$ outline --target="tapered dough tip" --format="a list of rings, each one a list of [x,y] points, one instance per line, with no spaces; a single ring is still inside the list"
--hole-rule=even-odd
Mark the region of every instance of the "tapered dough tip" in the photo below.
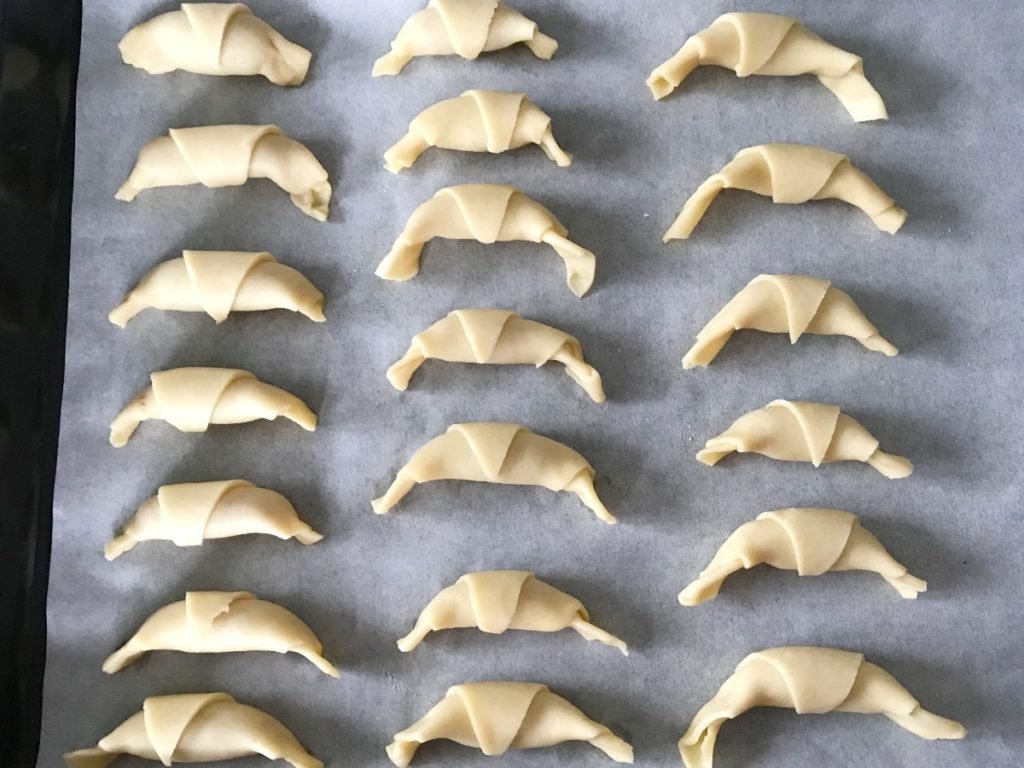
[[[904,457],[890,454],[880,450],[876,450],[867,460],[869,464],[884,476],[889,479],[903,479],[910,476],[913,471],[913,465],[911,461]]]
[[[139,190],[130,185],[127,180],[117,191],[115,195],[115,199],[120,201],[129,202],[133,201],[138,196]]]
[[[340,678],[341,675],[337,667],[320,654],[310,650],[291,649],[301,655],[316,666],[320,670],[326,674],[334,678]]]
[[[323,539],[324,535],[316,531],[307,525],[305,528],[298,531],[294,534],[294,538],[300,543],[307,546],[317,543]]]
[[[130,304],[130,300],[127,300],[116,307],[108,313],[108,319],[111,323],[120,328],[124,329],[135,313],[133,308]]]
[[[388,504],[385,497],[380,497],[371,501],[371,505],[374,513],[378,515],[382,515],[387,513],[391,509],[392,505]]]
[[[311,432],[315,432],[318,422],[318,417],[316,413],[303,404],[300,403],[285,411],[282,415],[301,427],[305,430]]]
[[[709,466],[713,466],[719,462],[726,454],[728,452],[716,451],[717,450],[704,449],[696,454],[696,459],[702,463]]]
[[[401,741],[394,741],[386,747],[386,752],[393,765],[397,768],[407,768],[411,762],[413,757],[419,746],[417,742]]]
[[[318,302],[306,308],[302,313],[311,320],[318,323],[322,323],[326,322],[326,317],[323,311],[324,302],[322,298]]]
[[[372,72],[372,77],[393,76],[398,75],[411,59],[392,50],[388,53],[378,58],[373,65]]]
[[[906,221],[907,217],[907,212],[903,209],[895,205],[880,213],[871,217],[879,229],[890,234],[895,234],[900,230]]]
[[[67,768],[105,768],[118,757],[118,753],[111,753],[97,747],[66,753],[63,756]]]
[[[550,60],[554,55],[558,49],[558,44],[556,40],[545,34],[537,30],[531,40],[526,43],[535,56],[543,60]]]

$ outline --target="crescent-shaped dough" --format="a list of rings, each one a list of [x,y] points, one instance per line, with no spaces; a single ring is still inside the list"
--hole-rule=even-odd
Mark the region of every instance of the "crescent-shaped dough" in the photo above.
[[[712,202],[723,189],[740,189],[771,197],[775,204],[798,204],[813,200],[837,199],[859,208],[871,218],[880,230],[893,234],[901,228],[908,215],[865,174],[853,165],[847,156],[817,147],[795,144],[768,144],[743,149],[720,171],[704,181],[687,201],[675,221],[663,237],[663,242],[679,239],[688,239]]]
[[[375,273],[379,277],[390,280],[403,281],[410,279],[419,272],[421,254],[425,243],[435,238],[474,240],[486,244],[510,241],[524,241],[549,244],[565,262],[568,286],[577,297],[582,297],[593,284],[596,262],[594,254],[568,239],[568,230],[544,207],[512,186],[492,184],[467,184],[443,188],[413,212],[391,250],[379,265]]]
[[[288,40],[241,3],[183,3],[180,10],[160,14],[134,27],[121,40],[118,45],[124,63],[140,68],[151,74],[162,74],[178,70],[207,75],[261,75],[279,86],[299,86],[306,77],[311,57],[308,50]]]
[[[538,59],[549,60],[558,48],[557,41],[539,31],[538,25],[499,0],[431,0],[426,7],[409,17],[391,44],[391,50],[375,62],[372,73],[373,77],[398,75],[412,58],[422,56],[457,55],[468,60],[476,59],[482,52],[490,52],[503,49],[523,42]]]
[[[426,359],[438,359],[450,362],[486,364],[532,364],[539,367],[550,361],[563,362],[567,374],[584,389],[594,402],[605,402],[605,396],[600,375],[595,369],[586,363],[578,340],[565,332],[535,321],[525,319],[510,310],[490,309],[464,309],[454,311],[414,337],[407,353],[387,370],[387,379],[397,390],[405,391],[412,376]]]
[[[722,724],[752,708],[762,706],[794,709],[799,714],[822,714],[835,711],[865,714],[883,714],[905,729],[925,739],[963,739],[967,733],[962,724],[929,712],[891,675],[880,667],[865,660],[862,654],[837,649],[814,647],[780,647],[752,653],[743,660],[717,693],[696,715],[678,744],[685,768],[712,768],[715,742]]]
[[[598,497],[593,482],[596,472],[583,456],[564,444],[534,433],[524,426],[510,423],[478,422],[451,425],[445,433],[432,439],[417,451],[406,465],[402,467],[386,493],[372,502],[374,513],[381,514],[388,512],[417,484],[437,480],[459,480],[545,487],[552,491],[567,491],[575,494],[600,519],[609,524],[617,522]]]
[[[306,546],[320,541],[323,537],[300,519],[292,504],[282,495],[269,489],[258,487],[244,479],[193,483],[186,483],[160,486],[157,495],[145,500],[124,527],[122,532],[105,546],[106,560],[113,560],[134,547],[139,541],[168,540],[180,547],[199,546],[206,540],[226,538],[250,534],[266,534],[285,540],[294,538]]]
[[[162,763],[165,767],[177,763],[198,763],[217,762],[258,754],[270,760],[284,760],[296,768],[322,768],[323,763],[308,753],[286,727],[267,713],[239,702],[224,692],[155,696],[145,699],[142,709],[100,740],[97,747],[64,754],[68,768],[103,768],[124,754]]]
[[[261,419],[272,420],[282,416],[311,432],[316,429],[317,416],[297,397],[279,388],[258,380],[254,375],[244,370],[221,368],[186,367],[151,373],[151,384],[121,411],[111,423],[110,444],[115,447],[123,447],[143,420],[161,419],[183,432],[205,432],[210,424],[239,424]]]
[[[647,84],[656,100],[668,95],[699,65],[714,65],[734,70],[739,77],[754,75],[790,76],[812,74],[836,96],[856,122],[884,120],[888,117],[884,101],[864,75],[862,58],[828,43],[795,19],[769,13],[727,13],[714,21],[711,26],[690,37],[676,54],[656,68],[648,78]]]
[[[396,174],[412,166],[423,152],[430,147],[497,154],[532,144],[540,146],[547,156],[560,167],[569,167],[572,157],[559,146],[553,135],[550,117],[521,93],[469,89],[458,97],[441,101],[422,111],[412,122],[406,135],[384,154],[386,169]]]
[[[181,258],[164,261],[147,273],[121,304],[108,314],[110,321],[123,328],[137,314],[147,308],[189,312],[205,312],[219,324],[233,311],[242,312],[287,309],[301,313],[316,322],[324,322],[323,308],[324,296],[308,279],[295,269],[280,263],[268,252],[205,251],[185,250]]]
[[[142,190],[159,187],[199,184],[212,188],[244,185],[248,179],[269,179],[290,194],[292,202],[306,214],[319,221],[326,221],[332,192],[327,171],[306,146],[284,134],[281,129],[273,125],[213,125],[187,128],[170,129],[167,136],[156,138],[143,146],[131,174],[115,195],[118,200],[133,201]]]
[[[742,525],[731,534],[696,580],[679,593],[679,602],[686,607],[698,605],[717,596],[723,583],[732,573],[764,563],[778,569],[796,570],[800,576],[816,576],[828,572],[859,570],[879,573],[903,598],[913,599],[927,588],[927,582],[912,576],[904,565],[895,560],[871,532],[862,527],[856,515],[841,510],[818,508],[790,508],[762,513],[755,521]]]
[[[420,614],[413,630],[396,644],[403,653],[416,648],[430,632],[458,628],[477,628],[488,634],[501,634],[510,629],[543,632],[556,632],[570,627],[589,641],[595,640],[619,649],[624,655],[628,655],[628,648],[622,640],[590,623],[590,615],[580,601],[540,580],[528,571],[501,570],[470,573],[461,576],[456,583],[445,588],[433,598]]]
[[[605,726],[590,719],[567,700],[553,693],[543,684],[512,682],[478,682],[451,686],[444,698],[416,723],[396,735],[386,751],[393,764],[399,768],[407,768],[421,744],[432,740],[447,739],[465,746],[479,748],[487,756],[501,755],[510,749],[527,749],[547,747],[568,741],[586,741],[619,763],[633,763],[633,748]]]
[[[165,650],[193,653],[212,653],[264,651],[282,653],[294,652],[304,657],[325,673],[333,677],[340,676],[335,666],[322,656],[322,644],[310,628],[294,614],[280,605],[260,599],[248,592],[200,591],[186,593],[184,600],[166,605],[150,616],[127,642],[104,661],[102,668],[108,675],[119,671],[150,651]]]
[[[764,407],[741,416],[723,433],[707,441],[704,449],[697,454],[697,460],[713,466],[728,454],[754,452],[776,460],[810,462],[816,467],[824,463],[843,461],[865,461],[888,479],[901,479],[910,475],[913,468],[909,459],[880,451],[878,441],[855,420],[841,412],[837,405],[781,400],[775,400]]]
[[[682,363],[684,368],[705,367],[713,361],[736,330],[749,329],[772,333],[787,333],[794,345],[804,333],[851,336],[869,350],[881,352],[887,356],[895,356],[899,351],[880,335],[877,328],[871,324],[850,296],[826,280],[806,276],[762,274],[756,277],[730,301],[697,335],[697,343],[687,352]]]

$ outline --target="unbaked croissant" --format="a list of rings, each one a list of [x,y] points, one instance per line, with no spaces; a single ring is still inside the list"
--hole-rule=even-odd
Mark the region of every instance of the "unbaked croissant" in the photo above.
[[[156,138],[143,146],[131,174],[115,195],[118,200],[133,201],[142,190],[159,187],[199,184],[212,188],[244,185],[249,178],[268,178],[289,194],[293,203],[306,214],[321,222],[326,221],[332,191],[327,172],[310,150],[306,146],[284,134],[281,129],[273,125],[214,125],[169,130],[168,136]]]
[[[813,74],[834,94],[857,122],[888,119],[884,101],[864,75],[862,58],[825,41],[795,19],[769,13],[727,13],[714,21],[711,26],[689,38],[677,53],[654,70],[646,82],[656,100],[666,97],[699,65],[714,65],[734,70],[738,76],[761,75],[787,76]]]
[[[605,726],[590,719],[576,707],[541,684],[513,682],[478,682],[452,686],[444,698],[416,723],[396,735],[386,751],[393,764],[399,768],[407,768],[421,744],[438,739],[449,739],[465,746],[477,748],[488,756],[501,755],[510,749],[526,749],[547,747],[568,741],[586,741],[619,763],[633,763],[633,748]]]
[[[829,648],[811,647],[780,647],[752,653],[743,660],[717,693],[696,715],[678,744],[685,768],[712,768],[715,742],[722,725],[752,708],[762,706],[794,709],[799,714],[822,714],[835,711],[865,714],[883,714],[901,727],[925,739],[963,739],[967,732],[961,724],[929,712],[888,672],[864,659],[863,654]]]
[[[127,642],[104,661],[102,668],[108,675],[119,671],[150,651],[167,650],[191,653],[211,653],[264,651],[282,653],[293,652],[303,656],[323,672],[333,677],[340,676],[335,666],[322,656],[322,644],[310,628],[290,611],[277,604],[260,599],[248,592],[201,591],[186,593],[184,600],[166,605],[150,616]]]
[[[545,207],[511,186],[491,184],[467,184],[443,188],[414,211],[391,250],[378,266],[375,274],[384,279],[402,281],[410,279],[418,273],[421,254],[425,243],[435,238],[474,240],[487,244],[509,241],[524,241],[549,244],[565,262],[568,286],[579,298],[589,290],[594,280],[595,255],[567,238],[568,231]]]
[[[469,60],[475,59],[483,52],[495,51],[523,42],[538,59],[551,59],[557,49],[557,42],[541,32],[535,23],[499,0],[430,0],[426,8],[413,14],[404,24],[391,45],[391,50],[375,62],[372,73],[374,77],[399,74],[413,57],[454,54]]]
[[[324,322],[323,308],[324,296],[305,276],[291,267],[280,263],[268,252],[203,251],[185,250],[181,258],[164,261],[151,270],[108,316],[111,322],[123,328],[137,314],[147,308],[191,312],[205,312],[219,324],[233,311],[241,312],[286,309],[301,313],[316,322]]]
[[[205,432],[210,424],[238,424],[262,419],[271,420],[283,416],[310,432],[316,430],[317,416],[299,398],[279,388],[258,380],[253,374],[240,369],[187,367],[151,373],[149,386],[122,410],[111,424],[110,444],[115,447],[123,447],[143,420],[161,419],[183,432]]]
[[[122,532],[105,546],[106,560],[112,560],[131,549],[140,541],[168,540],[181,547],[202,545],[204,540],[226,538],[250,534],[266,534],[285,540],[293,537],[305,546],[320,541],[323,537],[300,519],[292,504],[282,495],[269,489],[258,487],[244,479],[193,483],[186,483],[160,486],[157,495],[145,500],[124,527]]]
[[[734,531],[720,548],[706,569],[679,594],[679,602],[686,606],[694,606],[716,597],[725,579],[733,573],[765,563],[777,569],[795,570],[802,576],[817,576],[829,571],[859,570],[876,572],[905,598],[912,599],[927,589],[927,583],[909,574],[906,567],[894,559],[871,532],[862,527],[856,515],[845,511],[819,508],[789,508],[763,513],[754,521],[745,524]]]
[[[851,336],[871,351],[878,351],[891,357],[899,351],[881,336],[848,294],[832,285],[830,281],[804,276],[763,274],[756,277],[730,301],[697,335],[697,342],[683,358],[683,369],[709,365],[736,330],[749,329],[772,333],[788,333],[791,343],[795,344],[804,333]]]
[[[663,237],[664,243],[676,239],[688,239],[712,202],[723,189],[740,189],[771,197],[775,204],[799,204],[812,200],[837,199],[859,208],[871,218],[880,230],[893,234],[901,228],[908,215],[865,174],[853,165],[846,156],[822,148],[796,144],[768,144],[743,149],[720,171],[704,181],[686,202],[676,220]]]
[[[307,73],[311,57],[309,51],[285,38],[242,3],[183,3],[178,11],[166,12],[137,25],[122,38],[118,45],[124,63],[140,68],[151,74],[162,74],[180,69],[191,73],[213,75],[261,75],[277,85],[296,86],[302,83]]]
[[[501,153],[530,144],[539,145],[547,156],[560,167],[570,166],[572,158],[558,144],[553,135],[550,118],[522,93],[481,90],[468,90],[458,97],[441,101],[422,111],[412,122],[406,135],[384,154],[386,168],[395,174],[412,166],[423,152],[430,147],[477,152]]]
[[[567,491],[575,494],[600,519],[609,524],[617,522],[598,497],[593,481],[596,472],[583,456],[561,443],[534,433],[524,426],[510,423],[478,422],[451,425],[445,433],[432,439],[417,451],[406,465],[402,467],[386,493],[372,502],[373,511],[379,514],[386,513],[419,483],[445,479],[521,485],[541,486],[553,491]]]
[[[556,632],[570,627],[587,640],[595,640],[619,649],[626,656],[629,650],[623,641],[591,623],[589,613],[579,600],[538,579],[528,571],[502,570],[467,573],[436,595],[421,612],[412,631],[397,642],[402,652],[413,651],[430,632],[456,628],[477,628],[488,634],[501,634],[510,629],[543,632]]]
[[[175,763],[200,763],[217,762],[258,754],[270,760],[284,760],[296,768],[322,768],[323,763],[308,753],[286,727],[267,713],[239,702],[224,692],[154,696],[145,699],[143,707],[102,739],[95,748],[80,750],[63,755],[68,768],[104,768],[120,756],[126,754],[170,766]]]
[[[414,337],[407,353],[387,370],[387,378],[396,389],[404,391],[414,373],[426,359],[439,359],[451,362],[487,364],[532,364],[539,367],[550,361],[563,362],[567,374],[584,389],[595,402],[604,402],[605,397],[600,374],[584,360],[582,349],[577,339],[562,331],[535,321],[525,319],[510,310],[488,309],[464,309],[454,311]]]
[[[704,449],[697,454],[697,460],[712,466],[732,452],[755,452],[776,460],[811,462],[816,468],[823,463],[842,461],[865,461],[890,480],[904,478],[911,474],[913,467],[908,459],[883,452],[879,448],[879,441],[854,419],[842,413],[837,405],[781,400],[775,400],[764,407],[741,416],[723,433],[707,441]]]

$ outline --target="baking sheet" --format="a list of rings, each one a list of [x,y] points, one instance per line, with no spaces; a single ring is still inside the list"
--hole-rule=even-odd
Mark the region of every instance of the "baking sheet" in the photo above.
[[[50,589],[44,722],[39,765],[55,765],[62,751],[89,746],[154,694],[222,689],[273,714],[329,765],[387,765],[384,746],[458,682],[496,678],[543,681],[634,744],[639,765],[678,766],[675,743],[694,713],[749,651],[780,644],[824,644],[859,650],[894,673],[928,708],[966,723],[971,736],[960,743],[925,743],[879,717],[798,718],[784,711],[755,711],[725,728],[717,749],[720,766],[1013,765],[1023,746],[1020,473],[1021,254],[1019,45],[1024,6],[1014,2],[776,3],[771,10],[798,16],[829,40],[858,52],[892,112],[888,123],[857,125],[814,78],[737,78],[725,70],[698,69],[674,97],[655,104],[642,81],[692,33],[733,7],[725,2],[515,2],[561,45],[551,63],[516,49],[470,61],[416,59],[399,78],[370,79],[369,68],[419,1],[253,3],[255,12],[315,54],[310,78],[301,89],[283,90],[256,78],[151,77],[120,63],[115,43],[130,26],[173,4],[86,0],[80,73],[70,310]],[[131,205],[113,200],[141,144],[173,126],[270,121],[309,145],[330,171],[336,191],[329,224],[308,220],[269,181],[223,190],[185,188],[145,192]],[[805,579],[764,568],[734,576],[714,602],[685,610],[674,599],[732,529],[767,509],[816,504],[851,509],[931,589],[916,602],[902,601],[875,575],[856,573]],[[413,450],[454,421],[515,420],[579,449],[598,470],[597,489],[622,524],[605,527],[568,493],[438,482],[418,488],[390,515],[376,518],[369,508]],[[562,263],[542,246],[437,242],[428,246],[420,276],[404,285],[378,280],[372,271],[415,206],[443,185],[469,182],[513,183],[548,206],[599,259],[595,289],[580,302],[565,287]],[[146,312],[121,331],[105,315],[149,268],[185,248],[267,250],[305,272],[329,296],[324,326],[282,312],[232,317],[219,327],[205,316]],[[772,141],[807,142],[846,152],[911,214],[896,237],[879,233],[861,213],[838,203],[783,207],[744,193],[723,193],[689,242],[663,246],[659,239],[690,192],[743,146]],[[333,681],[296,656],[154,654],[111,677],[99,665],[151,612],[190,589],[246,589],[290,607],[317,632],[344,675]],[[185,549],[151,542],[107,564],[102,545],[159,484],[237,477],[280,490],[327,539],[312,548],[255,536]],[[554,364],[541,370],[427,363],[402,395],[383,376],[413,335],[455,307],[502,305],[574,333],[604,378],[610,401],[596,406]],[[679,361],[702,324],[759,271],[826,276],[848,292],[903,354],[891,361],[849,340],[738,334],[708,371],[682,372]],[[148,422],[123,450],[107,445],[108,422],[156,370],[181,365],[238,366],[297,393],[321,415],[314,435],[286,422],[215,428],[198,437]],[[441,632],[405,656],[394,645],[433,594],[468,570],[525,568],[584,600],[599,625],[628,639],[630,658],[573,634]],[[814,469],[747,456],[708,469],[692,458],[698,447],[739,415],[777,397],[837,402],[917,468],[911,479],[892,483],[859,463]],[[534,147],[492,158],[431,149],[400,178],[384,172],[381,156],[421,108],[472,87],[523,90],[553,117],[556,137],[577,159],[560,171]],[[579,744],[505,755],[502,766],[609,765],[597,750]],[[478,751],[437,742],[420,750],[416,764],[461,766],[484,762]]]

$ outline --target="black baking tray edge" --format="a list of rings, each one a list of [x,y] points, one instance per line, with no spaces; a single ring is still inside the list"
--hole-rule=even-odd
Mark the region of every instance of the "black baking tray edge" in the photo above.
[[[69,265],[71,202],[74,157],[75,99],[81,27],[81,0],[0,0],[0,767],[29,768],[36,763],[40,731],[43,675],[46,644],[46,604],[53,494],[63,377]]]

